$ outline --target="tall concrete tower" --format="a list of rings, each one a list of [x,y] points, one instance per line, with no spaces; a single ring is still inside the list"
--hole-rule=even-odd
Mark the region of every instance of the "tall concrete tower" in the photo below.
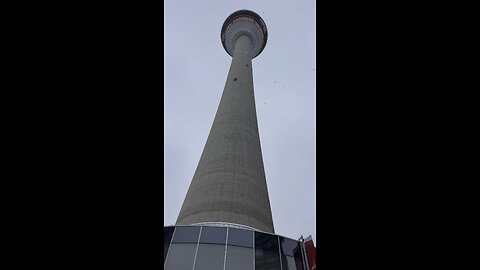
[[[253,85],[252,60],[262,52],[266,44],[268,35],[266,25],[260,16],[252,11],[240,10],[230,15],[225,21],[221,30],[221,42],[227,53],[233,57],[221,100],[205,146],[177,220],[176,225],[205,224],[221,223],[273,233],[274,229],[264,169],[256,114]]]

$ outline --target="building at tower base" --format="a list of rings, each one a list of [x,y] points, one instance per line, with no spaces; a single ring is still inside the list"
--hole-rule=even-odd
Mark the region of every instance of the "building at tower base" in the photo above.
[[[304,240],[296,240],[274,234],[247,229],[233,224],[211,224],[206,225],[172,226],[164,227],[164,269],[187,270],[260,270],[266,269],[285,270],[301,270],[312,269],[307,266],[308,261],[312,261],[306,253]]]

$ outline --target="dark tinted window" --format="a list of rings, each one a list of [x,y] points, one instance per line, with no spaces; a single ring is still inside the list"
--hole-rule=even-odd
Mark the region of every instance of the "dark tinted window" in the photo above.
[[[224,266],[225,250],[225,244],[221,245],[217,244],[199,244],[197,253],[196,258],[195,266],[195,270],[223,270]],[[204,229],[202,228],[202,234]]]
[[[263,270],[280,269],[280,259],[278,237],[274,235],[265,234],[263,233],[255,232],[255,270]]]
[[[293,256],[296,254],[297,254],[301,255],[300,244],[298,241],[296,241],[289,239],[281,237],[280,236],[281,248],[282,254]]]
[[[249,248],[234,246],[227,246],[225,270],[254,270],[254,252],[253,248]]]
[[[197,243],[200,230],[200,226],[184,226],[186,227],[181,226],[177,226],[172,240],[172,243]]]
[[[224,246],[226,242],[227,228],[217,227],[209,227],[204,226],[202,229],[200,239],[200,243],[219,244],[223,244]]]
[[[243,247],[253,247],[253,231],[230,228],[229,227],[228,234],[228,245],[238,246]]]
[[[187,244],[183,243],[179,244],[172,243],[170,246],[164,269],[167,270],[191,270],[193,269],[195,254],[196,254],[197,244]]]
[[[303,270],[302,253],[300,243],[297,241],[281,237],[280,238],[280,244],[282,256],[282,266],[284,270]]]
[[[164,243],[170,243],[175,227],[164,227]]]
[[[255,233],[255,248],[272,252],[276,252],[277,253],[279,252],[278,241],[278,237],[274,235],[267,234],[256,232]]]
[[[282,269],[285,270],[304,270],[302,263],[302,261],[294,257],[285,255],[282,255]]]
[[[174,227],[164,227],[164,262],[168,251],[168,250],[172,236],[173,235]]]

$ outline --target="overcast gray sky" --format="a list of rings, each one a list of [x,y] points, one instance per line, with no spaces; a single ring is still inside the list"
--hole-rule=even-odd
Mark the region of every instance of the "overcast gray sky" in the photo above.
[[[253,60],[254,87],[258,122],[265,170],[276,234],[296,239],[301,235],[305,237],[311,234],[316,244],[316,87],[315,0],[287,1],[202,1],[166,0],[164,4],[164,161],[164,225],[174,225],[207,139],[223,90],[231,62],[231,58],[222,47],[220,39],[220,30],[225,19],[233,12],[242,9],[252,10],[262,17],[268,27],[268,40],[264,51]]]

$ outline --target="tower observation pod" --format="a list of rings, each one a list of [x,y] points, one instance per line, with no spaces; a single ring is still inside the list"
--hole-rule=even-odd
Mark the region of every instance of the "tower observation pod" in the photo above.
[[[268,35],[266,25],[260,16],[254,12],[247,10],[241,10],[233,13],[225,21],[221,30],[221,41],[224,48],[232,58],[230,69],[218,109],[205,146],[177,220],[176,225],[202,224],[206,223],[229,224],[271,233],[274,233],[274,229],[261,150],[254,96],[252,65],[252,59],[259,55],[265,47]]]

